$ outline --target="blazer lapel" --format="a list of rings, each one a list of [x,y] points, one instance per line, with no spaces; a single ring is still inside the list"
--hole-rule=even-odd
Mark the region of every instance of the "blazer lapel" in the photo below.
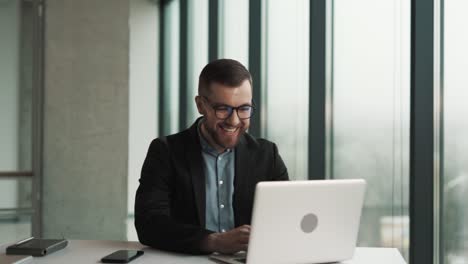
[[[192,179],[193,188],[194,196],[198,214],[199,223],[203,228],[205,225],[205,210],[206,204],[205,177],[203,171],[203,164],[201,152],[201,148],[198,135],[197,129],[197,125],[199,120],[197,120],[194,125],[190,128],[190,139],[188,143],[188,151],[186,152],[186,156],[189,163],[189,168]]]
[[[236,227],[242,218],[240,214],[242,210],[240,210],[241,206],[241,198],[244,195],[245,185],[250,176],[250,158],[246,143],[245,136],[242,136],[238,145],[235,150],[235,166],[234,189],[233,205]]]

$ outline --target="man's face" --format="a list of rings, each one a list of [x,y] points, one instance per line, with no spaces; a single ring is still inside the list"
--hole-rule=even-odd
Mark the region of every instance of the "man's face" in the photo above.
[[[238,113],[235,109],[230,116],[224,120],[218,118],[215,113],[215,109],[224,106],[236,107],[243,106],[252,106],[252,89],[249,81],[245,80],[239,87],[230,87],[217,83],[212,83],[210,87],[210,93],[207,97],[197,96],[196,100],[199,113],[204,116],[204,121],[203,125],[208,135],[208,141],[217,145],[216,148],[219,149],[234,148],[242,135],[249,127],[250,123],[250,119],[239,119]]]

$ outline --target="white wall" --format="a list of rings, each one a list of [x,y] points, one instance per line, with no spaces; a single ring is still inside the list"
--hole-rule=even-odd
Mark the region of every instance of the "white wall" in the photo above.
[[[135,193],[137,188],[142,165],[146,155],[151,140],[155,138],[157,134],[157,129],[158,73],[158,56],[159,44],[158,35],[159,27],[158,6],[154,1],[142,0],[132,0],[130,3],[130,17],[129,21],[130,29],[130,35],[129,102],[129,140],[128,175],[128,212],[131,216],[134,212]],[[134,229],[133,225],[126,228]]]

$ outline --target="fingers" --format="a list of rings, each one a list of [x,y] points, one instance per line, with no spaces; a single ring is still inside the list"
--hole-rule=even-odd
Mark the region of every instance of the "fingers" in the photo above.
[[[250,235],[250,226],[246,225],[242,226],[241,226],[235,229],[239,235],[240,237],[245,238],[246,236],[247,240]]]
[[[242,244],[240,248],[240,251],[247,251],[248,249],[248,244]]]
[[[250,234],[250,225],[243,225],[229,231],[225,233],[220,233],[217,235],[221,240],[219,252],[224,253],[234,253],[240,251],[247,251]]]
[[[238,242],[242,244],[248,244],[249,239],[250,235],[250,226],[246,225],[244,225],[237,228],[239,233],[238,238]]]
[[[248,244],[249,240],[249,236],[242,236],[238,238],[237,242],[241,244]]]
[[[244,225],[242,226],[241,226],[237,228],[236,229],[240,231],[242,233],[250,234],[250,226],[248,225]]]

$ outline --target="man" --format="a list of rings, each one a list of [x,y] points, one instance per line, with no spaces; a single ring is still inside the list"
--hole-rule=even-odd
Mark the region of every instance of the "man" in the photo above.
[[[195,100],[199,112],[202,116],[188,129],[176,134],[152,140],[142,170],[139,187],[136,194],[135,211],[135,224],[140,242],[151,247],[167,250],[193,254],[201,254],[213,252],[232,253],[247,249],[248,244],[255,186],[259,181],[288,180],[287,170],[279,154],[275,144],[264,139],[256,139],[247,133],[254,110],[252,95],[252,82],[251,75],[245,67],[235,60],[221,59],[209,63],[202,71],[199,78],[198,95]]]

